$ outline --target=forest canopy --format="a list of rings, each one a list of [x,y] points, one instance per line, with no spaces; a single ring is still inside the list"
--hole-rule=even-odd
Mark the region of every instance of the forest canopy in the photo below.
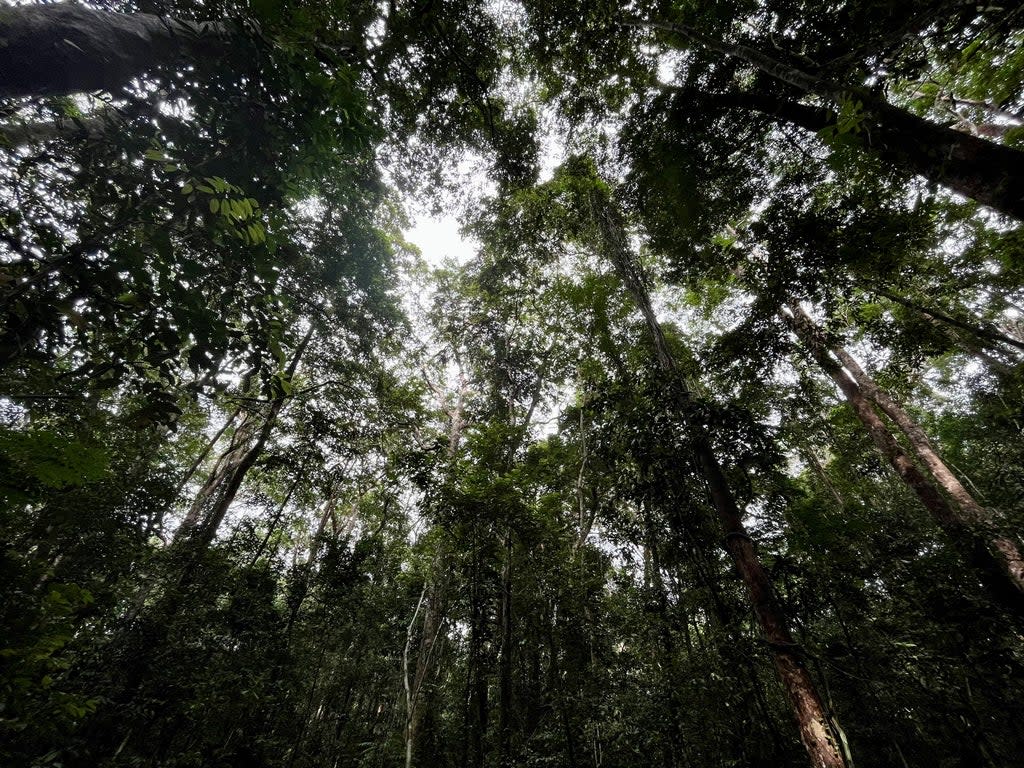
[[[1024,764],[1024,11],[1015,4],[948,0],[661,0],[646,4],[613,0],[98,0],[94,2],[7,2],[0,13],[0,765],[16,768],[349,768],[731,768],[1006,768]],[[415,211],[458,218],[468,257],[426,258],[409,234]]]

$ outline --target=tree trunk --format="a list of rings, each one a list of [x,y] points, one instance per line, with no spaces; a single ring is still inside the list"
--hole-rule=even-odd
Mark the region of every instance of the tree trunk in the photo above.
[[[176,496],[180,496],[185,487],[213,449],[224,433],[239,415],[241,412],[241,407],[236,407],[231,413],[214,436],[206,445],[190,466],[178,483],[177,487]],[[232,449],[229,447],[228,452]],[[223,460],[224,456],[220,458]]]
[[[406,707],[405,768],[412,768],[413,762],[413,748],[414,744],[413,731],[413,719],[416,708],[415,699],[415,686],[411,676],[410,663],[410,654],[416,622],[426,597],[428,588],[425,583],[407,629],[406,641],[403,653],[403,686],[405,695]]]
[[[941,322],[968,332],[985,341],[1005,344],[1019,350],[1024,350],[1024,343],[1007,335],[992,327],[979,326],[953,317],[937,309],[923,306],[909,299],[879,288],[874,288],[875,293],[903,306],[920,313],[930,319]]]
[[[197,493],[174,537],[176,541],[187,539],[203,521],[207,509],[215,503],[222,486],[232,477],[235,470],[249,451],[257,419],[253,412],[245,412],[227,447],[217,459],[207,479]],[[218,439],[230,424],[229,420],[218,434]],[[232,416],[231,421],[242,411],[239,407]],[[198,467],[189,471],[194,474]]]
[[[480,581],[482,577],[481,555],[478,551],[474,556],[473,582],[470,593],[470,628],[468,666],[468,709],[466,715],[468,734],[467,745],[469,760],[466,764],[472,768],[482,768],[484,761],[484,743],[488,725],[488,684],[486,674],[486,652],[485,647],[487,631],[487,602]]]
[[[503,564],[499,615],[500,640],[498,666],[498,766],[511,766],[512,679],[513,663],[513,604],[512,600],[513,588],[513,558],[514,550],[511,529],[507,529],[504,540],[505,560]]]
[[[664,729],[667,733],[663,745],[663,761],[666,768],[688,764],[685,755],[685,741],[680,729],[681,709],[679,698],[679,689],[674,680],[678,674],[675,640],[670,621],[668,596],[663,577],[655,533],[648,515],[645,524],[646,533],[645,564],[650,565],[644,578],[648,588],[653,591],[657,606],[657,639],[661,657],[658,666],[665,670],[664,688],[658,691],[661,703],[668,715]]]
[[[447,568],[445,554],[442,549],[435,558],[434,574],[427,590],[422,631],[410,695],[407,732],[407,757],[406,768],[411,768],[420,752],[421,731],[425,718],[425,710],[430,700],[423,690],[436,666],[435,649],[444,619],[444,587],[440,584],[441,575]]]
[[[832,497],[836,503],[837,509],[841,510],[845,509],[846,505],[845,501],[838,490],[829,478],[824,468],[814,452],[814,446],[807,444],[798,449],[799,456],[806,462],[821,485]]]
[[[762,51],[749,46],[732,44],[706,36],[685,25],[656,23],[640,25],[665,30],[678,35],[688,42],[746,62],[773,78],[794,87],[803,93],[828,99],[836,107],[849,102],[857,103],[861,122],[848,135],[889,162],[1019,220],[1024,220],[1024,152],[966,133],[937,124],[886,102],[859,86],[844,86],[780,61]],[[817,132],[836,125],[835,111],[785,101],[776,97],[751,93],[732,93],[724,98]]]
[[[72,3],[50,5],[24,5],[0,8],[0,96],[11,97],[57,95],[96,90],[115,90],[153,66],[172,62],[187,55],[215,55],[227,38],[238,33],[230,23],[185,21],[142,13],[129,14],[103,11]]]
[[[1024,220],[1024,152],[936,124],[893,106],[874,100],[861,108],[862,123],[846,135],[863,148],[873,152],[890,164],[934,182],[1017,220]],[[816,133],[836,126],[838,114],[832,109],[802,104],[771,95],[748,92],[735,92],[727,94],[705,96],[707,103],[759,112],[773,119],[796,125]]]
[[[1020,593],[1024,594],[1024,559],[1016,542],[998,532],[993,514],[984,508],[963,485],[938,454],[921,426],[883,390],[843,348],[836,347],[833,352],[862,390],[898,427],[908,440],[916,456],[958,508],[965,525],[988,533],[988,546],[995,558],[1002,561],[1001,566],[1007,578]]]
[[[289,396],[282,392],[272,401],[259,429],[249,445],[250,436],[247,430],[240,440],[233,439],[224,466],[215,468],[175,536],[175,542],[188,542],[200,549],[205,549],[210,545],[248,472],[260,457],[272,432],[279,414]],[[293,376],[313,334],[311,327],[296,349],[285,373],[289,379]],[[244,431],[246,424],[253,423],[248,416],[236,433]]]
[[[990,517],[963,488],[930,447],[919,446],[931,459],[918,454],[929,469],[932,463],[944,469],[944,477],[953,489],[959,486],[971,512],[955,507],[926,477],[895,438],[871,404],[865,391],[829,356],[827,347],[818,329],[802,309],[795,305],[791,307],[792,316],[782,315],[812,356],[839,387],[879,451],[918,498],[940,527],[961,551],[967,561],[976,567],[989,589],[1000,602],[1018,614],[1024,614],[1024,562],[1016,545],[1005,537],[991,534],[988,523]],[[918,426],[912,423],[908,427],[918,439],[928,440]],[[887,395],[882,398],[895,407]],[[907,434],[912,446],[916,439]],[[980,512],[981,518],[975,517],[975,509]]]
[[[752,541],[742,521],[743,514],[730,490],[721,466],[711,447],[710,438],[704,425],[685,416],[691,410],[692,399],[684,378],[679,373],[651,304],[643,278],[638,272],[628,248],[623,223],[609,202],[595,197],[593,208],[598,220],[606,253],[643,315],[654,345],[657,363],[679,388],[680,411],[686,420],[692,445],[712,503],[724,531],[724,548],[731,558],[745,585],[764,639],[771,651],[774,664],[793,711],[801,739],[813,768],[843,768],[845,764],[832,731],[824,703],[802,658],[802,650],[790,632],[787,621],[772,584],[760,561]]]
[[[554,633],[558,606],[549,602],[544,617],[544,632],[549,654],[548,681],[548,696],[554,700],[552,706],[557,712],[564,736],[565,746],[565,764],[570,768],[576,768],[579,764],[577,757],[577,747],[570,710],[571,702],[565,691],[564,676],[559,659],[559,647],[555,640]]]
[[[102,107],[93,113],[79,117],[58,116],[50,120],[10,124],[0,126],[0,143],[12,148],[35,144],[44,143],[58,139],[64,139],[72,141],[95,141],[110,132],[123,128],[120,116],[113,107]]]

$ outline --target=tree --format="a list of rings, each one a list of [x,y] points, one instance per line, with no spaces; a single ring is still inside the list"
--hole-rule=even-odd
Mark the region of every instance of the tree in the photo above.
[[[223,22],[192,22],[145,13],[125,14],[94,9],[73,3],[7,6],[0,17],[0,39],[3,43],[1,94],[8,97],[54,95],[100,90],[118,90],[132,78],[142,74],[155,63],[172,64],[180,59],[196,55],[215,56],[221,43],[240,33]]]
[[[835,381],[885,458],[914,491],[937,522],[965,552],[967,560],[979,568],[997,596],[1018,612],[1021,589],[1021,556],[1017,543],[996,531],[991,514],[982,509],[940,459],[921,430],[863,371],[844,351],[836,355],[843,365],[829,356],[829,348],[811,319],[800,307],[793,305],[787,318],[798,336],[818,362]],[[893,420],[909,440],[913,451],[932,477],[928,479],[885,425],[871,401]],[[939,492],[936,483],[950,496],[949,500]]]
[[[1020,633],[1024,263],[1013,172],[1019,163],[1024,37],[1016,9],[950,0],[653,4],[445,1],[173,3],[18,4],[0,15],[0,193],[0,729],[0,761],[9,766],[439,766],[443,768],[695,766],[1007,766],[1024,754],[1024,653]],[[458,216],[473,256],[426,265],[406,238],[405,207],[422,205]]]

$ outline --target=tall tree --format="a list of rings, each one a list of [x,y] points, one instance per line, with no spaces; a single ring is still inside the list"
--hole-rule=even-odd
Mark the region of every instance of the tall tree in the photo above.
[[[798,305],[791,305],[789,319],[795,332],[813,356],[841,390],[881,453],[916,494],[939,525],[965,552],[966,558],[981,570],[997,597],[1019,613],[1022,606],[1024,565],[1018,545],[1010,538],[997,531],[993,517],[979,505],[937,455],[921,429],[874,383],[845,351],[838,352],[839,362],[830,356],[830,347],[809,316]],[[890,417],[907,438],[914,453],[931,476],[930,480],[901,446],[874,408],[872,401]],[[948,498],[937,489],[942,488]]]

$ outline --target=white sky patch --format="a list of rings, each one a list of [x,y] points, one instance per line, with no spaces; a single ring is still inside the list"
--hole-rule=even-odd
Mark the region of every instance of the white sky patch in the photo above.
[[[557,120],[553,110],[549,107],[541,107],[540,114],[540,124],[542,131],[540,138],[539,181],[544,184],[552,179],[555,171],[565,160],[568,152],[564,136],[559,130]]]
[[[465,237],[461,231],[461,226],[457,219],[451,214],[436,216],[424,212],[412,218],[412,226],[404,232],[406,239],[419,248],[427,264],[431,267],[439,267],[447,259],[453,259],[460,265],[464,264],[472,258],[479,246],[474,239]]]
[[[677,51],[670,51],[661,53],[658,57],[657,66],[657,78],[660,84],[670,85],[675,83],[677,70],[682,57]]]

